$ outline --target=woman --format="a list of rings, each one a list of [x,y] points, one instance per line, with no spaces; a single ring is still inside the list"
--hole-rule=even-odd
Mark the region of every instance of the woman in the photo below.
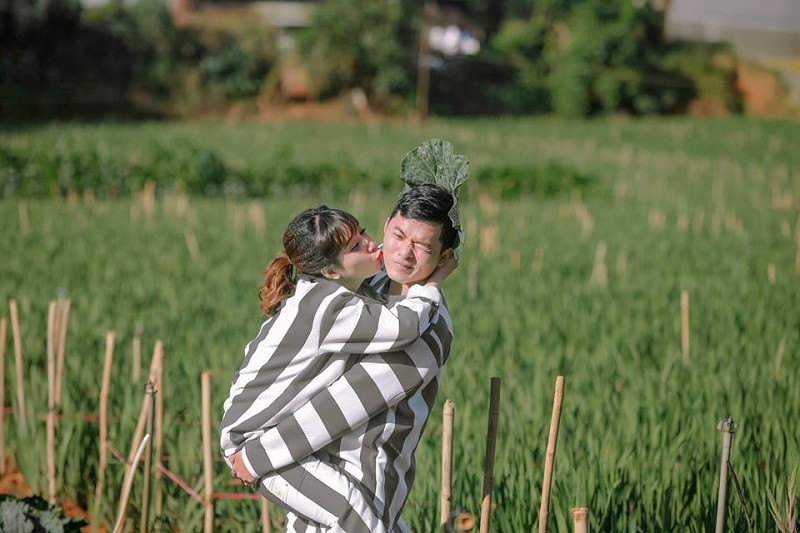
[[[283,237],[284,250],[266,268],[260,294],[262,311],[269,316],[257,335],[245,348],[245,358],[239,370],[234,376],[221,425],[221,451],[235,473],[249,470],[246,457],[237,453],[246,442],[257,438],[341,375],[349,358],[398,350],[414,342],[427,327],[441,300],[438,285],[455,269],[455,262],[449,262],[431,275],[427,283],[413,288],[405,299],[390,307],[355,294],[364,281],[380,271],[382,253],[353,216],[342,211],[323,206],[300,213],[289,225]],[[325,522],[325,518],[314,514],[314,503],[292,500],[293,494],[275,485],[277,477],[268,476],[260,480],[261,488],[275,500],[300,514],[319,522]],[[352,507],[365,515],[364,521],[371,521],[370,511],[357,491],[352,491]]]

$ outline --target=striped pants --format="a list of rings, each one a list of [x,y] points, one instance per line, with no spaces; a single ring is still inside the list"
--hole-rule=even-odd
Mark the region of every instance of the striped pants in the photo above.
[[[309,457],[282,469],[276,473],[261,478],[258,483],[258,492],[267,499],[290,511],[287,515],[286,531],[296,533],[389,533],[370,500],[355,483],[338,469],[314,456]],[[402,531],[408,529],[400,525],[392,531]]]

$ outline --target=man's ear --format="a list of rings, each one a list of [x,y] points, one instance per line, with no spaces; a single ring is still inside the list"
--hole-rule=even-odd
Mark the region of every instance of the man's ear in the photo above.
[[[442,253],[439,260],[437,264],[437,267],[441,267],[445,262],[453,257],[454,252],[453,248],[449,248],[442,252]]]
[[[321,274],[328,279],[335,280],[340,278],[340,274],[334,267],[330,266],[321,270]]]

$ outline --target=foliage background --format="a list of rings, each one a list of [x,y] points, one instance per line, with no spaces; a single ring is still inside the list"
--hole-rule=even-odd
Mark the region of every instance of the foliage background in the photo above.
[[[281,104],[281,71],[295,56],[279,51],[277,32],[246,7],[220,9],[226,2],[208,4],[177,25],[166,0],[141,0],[130,5],[117,0],[98,8],[83,8],[77,0],[9,0],[0,6],[0,118],[15,120],[54,117],[186,117],[222,112],[237,103],[252,115],[267,105]],[[435,56],[430,85],[430,110],[437,114],[464,115],[553,113],[570,117],[620,113],[639,115],[683,113],[692,99],[710,99],[731,112],[742,110],[741,98],[731,74],[738,60],[727,47],[664,41],[662,12],[653,9],[652,3],[623,0],[540,0],[533,2],[466,2],[466,14],[483,34],[483,46],[478,56]],[[308,89],[313,97],[329,101],[355,88],[364,91],[374,109],[402,115],[412,109],[417,96],[418,54],[424,17],[421,3],[405,0],[385,2],[329,0],[317,4],[309,28],[295,33],[303,67],[309,72]]]

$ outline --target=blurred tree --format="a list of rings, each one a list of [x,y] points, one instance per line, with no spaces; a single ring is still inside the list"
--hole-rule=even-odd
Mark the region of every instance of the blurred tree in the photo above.
[[[319,4],[313,15],[312,24],[300,38],[300,47],[306,58],[314,87],[320,96],[336,94],[342,90],[359,87],[363,89],[369,97],[380,100],[389,96],[408,93],[416,56],[416,48],[413,44],[413,23],[416,7],[409,0],[328,0]]]
[[[571,10],[564,25],[558,29],[554,47],[549,48],[548,62],[551,68],[549,80],[553,107],[557,113],[570,116],[584,116],[596,112],[626,111],[636,114],[646,114],[666,111],[677,102],[685,99],[692,89],[685,77],[663,70],[659,63],[666,50],[662,37],[663,13],[654,10],[647,0],[587,0]]]
[[[72,38],[77,34],[80,22],[81,6],[79,0],[4,0],[0,5],[0,80],[3,84],[20,83],[32,87],[37,87],[47,83],[53,77],[58,78],[62,73],[56,64],[62,43]]]
[[[508,82],[494,92],[508,112],[554,112],[568,116],[585,116],[595,113],[626,112],[636,114],[682,111],[695,93],[694,83],[673,66],[677,61],[665,61],[670,48],[663,40],[663,12],[654,10],[650,2],[643,0],[541,0],[529,5],[528,11],[519,2],[513,6],[515,17],[506,20],[490,42],[490,48],[500,62],[512,70]]]

